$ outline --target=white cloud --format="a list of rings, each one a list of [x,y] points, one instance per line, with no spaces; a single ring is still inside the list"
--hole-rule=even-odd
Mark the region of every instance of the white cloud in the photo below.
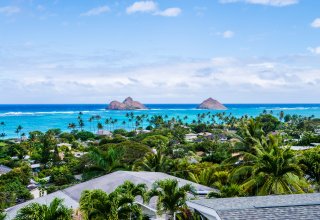
[[[282,7],[291,5],[299,3],[299,0],[220,0],[220,3],[234,3],[241,2],[251,4],[267,5],[277,7]]]
[[[309,47],[308,49],[311,53],[315,54],[320,55],[320,46],[318,47],[314,47],[316,48]]]
[[[230,38],[234,37],[235,33],[234,32],[230,30],[227,30],[223,32],[217,32],[214,34],[212,35],[216,35],[222,37],[226,39],[230,39]]]
[[[320,18],[316,18],[311,24],[312,27],[315,28],[320,28]]]
[[[0,14],[3,14],[9,16],[20,12],[22,10],[18,7],[12,6],[6,6],[4,7],[0,7]]]
[[[225,38],[231,38],[235,35],[233,31],[228,30],[224,32],[223,31],[222,36]]]
[[[131,6],[127,7],[126,11],[128,14],[132,14],[137,12],[148,13],[157,11],[158,7],[156,3],[152,1],[140,1],[132,4]]]
[[[154,59],[146,55],[128,52],[114,51],[104,51],[100,53],[93,51],[81,54],[77,53],[53,52],[48,55],[43,55],[46,48],[40,49],[35,47],[15,57],[12,52],[0,57],[0,70],[2,74],[0,78],[0,100],[7,102],[42,103],[47,101],[63,103],[81,103],[85,102],[98,103],[105,102],[106,94],[110,97],[114,98],[131,95],[146,103],[188,103],[195,103],[208,96],[214,96],[224,102],[314,102],[320,96],[320,69],[314,56],[309,55],[305,57],[260,58],[254,57],[241,58],[229,57],[215,57],[211,59],[181,59],[167,61]],[[8,89],[17,92],[7,94]]]
[[[164,10],[159,12],[156,12],[155,15],[158,15],[168,17],[175,17],[180,15],[182,11],[180,8],[168,8]]]
[[[153,15],[168,17],[175,17],[181,14],[182,10],[181,9],[176,7],[170,8],[168,8],[164,10],[160,10],[158,6],[158,4],[153,1],[140,1],[134,3],[126,9],[127,14],[131,14],[139,12],[142,13],[149,13]]]
[[[100,7],[94,8],[86,12],[81,14],[81,16],[96,16],[110,11],[110,8],[107,6],[102,6]]]

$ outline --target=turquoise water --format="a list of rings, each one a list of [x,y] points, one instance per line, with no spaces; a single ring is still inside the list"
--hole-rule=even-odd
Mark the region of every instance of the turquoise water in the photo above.
[[[59,128],[64,131],[68,131],[67,127],[69,123],[77,123],[77,118],[79,111],[83,112],[83,118],[85,122],[85,127],[88,131],[93,128],[88,121],[89,117],[95,115],[100,115],[102,124],[106,118],[118,119],[119,123],[114,126],[117,128],[123,128],[130,129],[128,120],[124,115],[129,111],[111,111],[105,110],[106,105],[96,104],[79,104],[75,105],[0,105],[0,122],[4,122],[6,126],[1,126],[0,133],[4,130],[8,137],[16,137],[15,130],[18,125],[21,125],[23,128],[22,132],[28,134],[28,132],[36,130],[45,131],[51,128]],[[275,116],[279,115],[279,111],[283,111],[287,114],[296,114],[306,116],[314,115],[316,117],[320,118],[320,104],[225,104],[229,109],[225,111],[227,114],[232,113],[235,117],[240,117],[244,115],[257,116],[265,110],[272,111]],[[187,115],[188,117],[187,121],[189,122],[197,118],[197,114],[209,111],[207,110],[196,110],[196,104],[150,104],[146,106],[150,109],[148,110],[141,110],[133,112],[135,115],[148,114],[149,116],[156,115],[168,115],[169,118],[179,116],[182,118]],[[127,122],[125,126],[121,125],[122,120]],[[222,112],[224,111],[210,111],[213,112]]]

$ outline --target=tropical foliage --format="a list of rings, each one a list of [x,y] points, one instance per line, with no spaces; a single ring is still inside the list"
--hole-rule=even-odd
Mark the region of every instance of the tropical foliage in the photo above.
[[[82,193],[80,200],[80,208],[82,215],[84,219],[97,220],[104,219],[108,220],[133,219],[142,219],[142,213],[141,208],[135,201],[135,197],[139,195],[144,196],[146,189],[146,185],[135,185],[129,182],[127,182],[122,185],[109,194],[101,190],[87,190]]]
[[[32,203],[25,207],[24,207],[18,211],[17,215],[14,220],[71,220],[72,218],[72,209],[67,208],[64,204],[63,206],[63,200],[56,198],[47,206],[48,205],[43,205],[36,203]]]
[[[270,135],[266,138],[262,138],[262,141],[257,141],[257,144],[253,146],[254,151],[253,153],[243,152],[243,160],[240,166],[232,172],[232,178],[238,179],[245,179],[242,184],[244,191],[247,192],[259,195],[300,193],[310,191],[309,185],[303,177],[303,172],[297,163],[297,159],[295,155],[289,147],[280,147],[281,139],[277,136]]]
[[[266,110],[256,117],[245,116],[237,117],[227,112],[216,112],[204,111],[194,115],[170,117],[166,115],[148,115],[143,112],[126,112],[123,121],[110,117],[79,113],[75,120],[66,124],[67,132],[52,128],[46,132],[33,131],[26,135],[23,125],[15,125],[16,139],[6,139],[6,130],[8,122],[0,122],[0,164],[13,169],[9,172],[0,176],[0,211],[33,198],[27,187],[30,183],[31,178],[35,180],[38,188],[44,191],[51,192],[103,175],[120,170],[161,172],[214,188],[208,197],[229,197],[296,193],[320,191],[320,148],[310,144],[320,143],[320,118],[284,114],[283,110],[275,113]],[[173,181],[157,182],[149,192],[145,185],[137,185],[128,182],[107,194],[101,191],[87,191],[83,193],[81,211],[84,217],[91,219],[100,219],[106,216],[110,219],[142,218],[141,211],[135,202],[136,197],[140,201],[149,199],[157,195],[158,211],[171,217],[175,212],[178,219],[197,219],[198,217],[185,206],[187,192],[191,190],[188,186],[182,187]],[[309,150],[299,151],[293,150],[292,146],[310,146]]]
[[[158,214],[167,214],[172,218],[175,214],[177,212],[185,208],[187,197],[187,193],[191,193],[195,190],[194,189],[191,185],[188,184],[180,187],[177,180],[175,179],[168,179],[164,180],[158,181],[154,183],[152,189],[148,192],[147,197],[147,202],[148,200],[149,202],[152,197],[157,196],[157,210]]]

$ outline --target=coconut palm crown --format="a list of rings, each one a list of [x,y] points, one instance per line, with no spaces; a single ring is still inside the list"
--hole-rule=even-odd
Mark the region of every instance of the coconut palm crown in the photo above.
[[[63,206],[63,200],[58,198],[55,198],[48,206],[44,204],[45,205],[43,205],[36,203],[32,203],[25,207],[19,210],[15,218],[15,220],[71,220],[72,218],[72,209],[67,208],[64,204]]]

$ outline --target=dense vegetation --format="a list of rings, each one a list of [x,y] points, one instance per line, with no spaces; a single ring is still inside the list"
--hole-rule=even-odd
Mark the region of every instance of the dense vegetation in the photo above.
[[[45,190],[49,193],[71,185],[119,170],[148,171],[163,172],[220,190],[210,193],[208,197],[222,197],[245,196],[298,193],[320,191],[320,146],[301,151],[293,151],[290,146],[307,146],[313,143],[320,143],[320,118],[285,115],[282,111],[278,116],[265,112],[255,118],[245,116],[238,118],[221,112],[214,114],[209,112],[197,115],[197,119],[187,123],[188,117],[170,119],[166,116],[155,116],[127,114],[127,120],[122,122],[111,118],[103,119],[99,116],[92,116],[89,120],[91,131],[83,131],[84,123],[83,114],[79,112],[78,123],[69,123],[70,132],[63,132],[58,129],[51,129],[44,133],[39,131],[30,132],[27,139],[21,126],[16,127],[17,139],[5,139],[5,124],[1,123],[3,130],[0,143],[0,164],[10,167],[11,171],[0,176],[0,210],[32,198],[27,186],[32,178],[41,190]],[[151,190],[142,185],[137,186],[128,182],[109,194],[99,190],[83,192],[80,203],[80,211],[86,219],[123,219],[143,219],[141,208],[134,203],[135,197],[140,195],[146,202],[153,196],[158,196],[158,214],[167,214],[171,219],[174,214],[179,212],[178,219],[197,219],[196,214],[190,212],[185,205],[186,192],[192,192],[191,185],[179,188],[174,181],[167,180],[156,183]],[[17,219],[32,219],[25,217],[31,210],[45,213],[51,209],[58,209],[69,216],[71,215],[67,208],[63,206],[62,201],[55,201],[54,207],[37,205],[29,206],[18,214]],[[108,129],[113,133],[98,135],[94,133]],[[133,130],[127,131],[120,127],[125,124],[130,125]],[[40,164],[37,169],[31,169],[30,164]],[[194,134],[193,138],[187,138],[190,133]],[[50,216],[42,219],[53,219]]]

